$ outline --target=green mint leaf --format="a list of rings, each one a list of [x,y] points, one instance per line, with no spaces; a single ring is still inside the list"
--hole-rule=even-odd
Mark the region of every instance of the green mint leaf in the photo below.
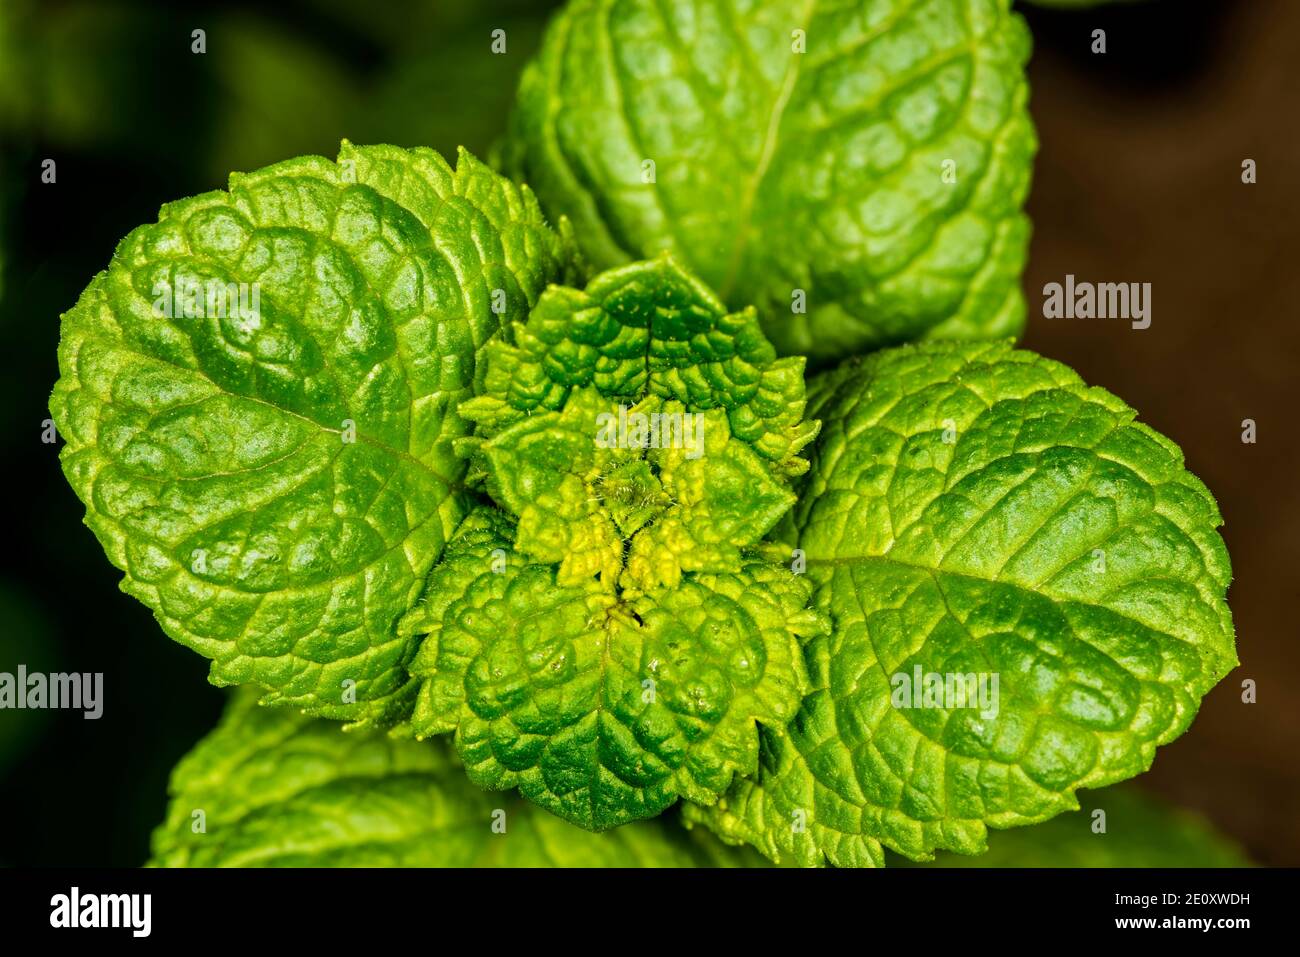
[[[508,517],[485,507],[467,518],[430,580],[426,602],[412,611],[401,630],[424,637],[410,673],[424,679],[411,724],[416,736],[454,732],[456,747],[473,782],[493,790],[518,787],[525,796],[571,822],[595,831],[658,814],[681,796],[711,804],[737,774],[751,774],[758,768],[757,722],[780,727],[794,715],[806,686],[798,639],[817,630],[817,617],[806,608],[811,587],[783,566],[751,561],[729,573],[688,575],[673,587],[653,588],[636,597],[618,596],[592,577],[572,585],[559,581],[555,565],[530,564],[510,550],[514,532]]]
[[[1006,0],[885,0],[867,5],[818,5],[812,0],[780,0],[758,4],[670,0],[571,0],[550,26],[542,50],[522,79],[504,159],[511,172],[535,188],[546,210],[572,217],[583,251],[599,269],[671,250],[734,306],[755,304],[773,342],[784,353],[835,359],[879,345],[930,337],[985,338],[1018,333],[1025,313],[1018,282],[1026,251],[1029,224],[1022,212],[1036,140],[1028,113],[1024,65],[1030,50],[1029,34]]]
[[[1224,597],[1231,575],[1216,503],[1201,482],[1184,470],[1181,452],[1112,394],[1086,386],[1066,367],[1005,345],[936,344],[892,350],[847,364],[814,382],[811,402],[825,425],[793,523],[817,589],[814,605],[831,618],[833,629],[805,646],[813,688],[787,732],[765,730],[763,766],[757,781],[740,783],[714,810],[693,812],[732,839],[750,840],[771,858],[807,864],[880,864],[883,845],[918,859],[940,848],[975,854],[984,849],[987,828],[1033,823],[1077,807],[1076,789],[1118,782],[1148,769],[1157,748],[1186,730],[1204,694],[1236,664],[1232,623]],[[935,693],[931,675],[954,679],[951,692]],[[973,694],[963,702],[956,679]]]
[[[944,852],[926,867],[983,867],[1164,868],[1245,867],[1251,865],[1242,850],[1195,815],[1156,800],[1131,787],[1123,786],[1080,795],[1082,810],[1060,815],[1040,825],[990,833],[987,853],[974,857]],[[911,865],[906,858],[889,857],[889,865]]]
[[[167,820],[154,831],[152,865],[168,867],[260,866],[533,867],[654,867],[753,866],[760,863],[693,830],[688,832],[667,818],[633,825],[605,835],[592,834],[567,824],[512,795],[484,793],[466,780],[449,749],[440,743],[397,740],[372,730],[343,731],[336,722],[309,718],[286,709],[257,707],[254,695],[240,693],[216,728],[173,771]]]
[[[463,152],[455,170],[431,150],[345,144],[336,162],[308,156],[230,178],[230,188],[165,205],[157,223],[133,230],[63,321],[52,413],[66,444],[61,456],[66,477],[87,508],[86,521],[125,577],[122,588],[151,607],[167,634],[212,659],[211,679],[218,684],[251,683],[269,692],[265,698],[336,718],[390,722],[408,711],[414,687],[404,670],[415,648],[394,633],[395,621],[417,601],[428,571],[466,510],[462,464],[451,444],[470,430],[457,407],[471,392],[477,352],[502,326],[522,319],[548,283],[565,278],[566,246],[545,224],[534,199]]]

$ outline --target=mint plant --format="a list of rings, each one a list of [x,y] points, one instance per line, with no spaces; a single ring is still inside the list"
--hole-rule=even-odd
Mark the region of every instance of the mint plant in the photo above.
[[[887,848],[914,860],[985,850],[988,829],[1034,824],[1079,806],[1076,791],[1132,778],[1191,723],[1201,699],[1236,663],[1218,508],[1171,441],[1138,422],[1132,408],[1058,364],[993,338],[1018,329],[1032,131],[1024,111],[1027,34],[1003,2],[882,3],[863,18],[848,11],[573,0],[524,78],[503,162],[538,186],[542,198],[462,152],[454,168],[431,150],[344,144],[336,161],[306,156],[232,178],[229,189],[170,204],[128,237],[64,319],[52,413],[64,440],[63,468],[126,591],[150,606],[166,633],[210,658],[213,683],[243,686],[221,727],[176,770],[170,816],[154,840],[157,864],[747,864],[754,852],[721,848],[705,830],[781,864],[883,865]],[[806,380],[804,364],[906,339],[926,340],[848,359]],[[519,842],[494,849],[496,813]],[[654,175],[642,180],[641,149],[654,153]]]

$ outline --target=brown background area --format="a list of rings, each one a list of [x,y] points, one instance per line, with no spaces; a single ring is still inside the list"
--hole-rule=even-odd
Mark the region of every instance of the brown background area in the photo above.
[[[1139,410],[1143,420],[1182,445],[1189,466],[1218,497],[1235,574],[1229,597],[1235,618],[1241,666],[1207,696],[1189,734],[1160,751],[1142,785],[1180,805],[1200,810],[1264,863],[1300,865],[1300,649],[1297,644],[1300,513],[1296,500],[1300,273],[1300,1],[1242,0],[1235,2],[1169,2],[1071,15],[1025,10],[1035,37],[1031,107],[1041,140],[1029,209],[1035,231],[1025,283],[1030,312],[1026,346],[1074,366],[1089,384],[1105,386]],[[1139,332],[1120,320],[1043,318],[1043,284],[1063,281],[1067,273],[1095,282],[1152,282],[1152,326]],[[1258,682],[1258,704],[1241,703],[1241,682],[1248,677]],[[1090,53],[1092,29],[1107,29],[1107,55]],[[1241,443],[1242,421],[1257,421],[1257,445]],[[1256,160],[1258,184],[1242,184],[1241,163]]]

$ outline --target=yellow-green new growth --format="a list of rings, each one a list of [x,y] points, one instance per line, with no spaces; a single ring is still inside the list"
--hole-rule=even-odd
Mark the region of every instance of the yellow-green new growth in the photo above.
[[[585,290],[549,288],[511,342],[497,340],[486,348],[479,394],[461,409],[479,428],[456,446],[473,461],[494,500],[520,520],[515,545],[530,560],[560,565],[560,583],[577,584],[597,575],[606,588],[635,595],[661,584],[676,585],[683,573],[732,571],[795,502],[790,480],[808,468],[798,453],[816,436],[817,423],[804,421],[803,359],[779,359],[762,333],[753,309],[731,314],[700,282],[667,257],[614,269],[593,279]]]
[[[417,735],[452,732],[471,778],[489,788],[518,787],[526,796],[585,828],[604,829],[658,813],[682,795],[708,805],[738,775],[753,774],[758,760],[757,722],[779,729],[794,715],[806,686],[799,643],[822,625],[807,606],[812,589],[802,575],[759,558],[754,549],[795,500],[790,481],[808,467],[798,454],[817,432],[804,418],[802,359],[778,359],[750,310],[730,315],[710,292],[669,258],[614,269],[592,280],[584,291],[552,286],[510,341],[498,340],[486,349],[479,395],[461,410],[479,426],[474,436],[456,443],[503,512],[486,509],[468,518],[429,582],[425,600],[402,625],[421,645],[410,672],[423,680],[411,726]]]

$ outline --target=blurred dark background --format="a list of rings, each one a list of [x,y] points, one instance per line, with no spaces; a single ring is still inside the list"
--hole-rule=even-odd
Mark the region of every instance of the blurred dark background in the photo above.
[[[40,442],[49,390],[57,375],[58,317],[109,258],[117,241],[169,200],[224,186],[226,175],[306,152],[334,156],[340,139],[486,152],[502,130],[519,71],[535,49],[551,3],[540,0],[460,0],[359,4],[352,0],[292,0],[271,5],[234,2],[186,5],[106,0],[0,0],[0,441],[10,504],[0,556],[0,670],[104,672],[106,708],[97,722],[73,712],[0,711],[0,864],[140,864],[164,808],[168,770],[217,719],[224,693],[206,683],[206,661],[166,639],[144,607],[117,591],[119,577],[81,521],[83,510],[58,471],[57,447]],[[1031,106],[1041,139],[1029,209],[1035,233],[1025,280],[1031,319],[1025,343],[1122,396],[1155,428],[1173,437],[1220,501],[1237,580],[1230,593],[1243,665],[1208,696],[1190,733],[1160,753],[1141,785],[1173,803],[1200,811],[1262,863],[1300,865],[1300,650],[1295,646],[1300,508],[1296,504],[1300,273],[1300,4],[1290,0],[1156,0],[1078,13],[1024,7],[1035,41]],[[1068,273],[1082,280],[1152,282],[1152,325],[1142,332],[1121,322],[1043,319],[1041,289]],[[1258,682],[1258,704],[1241,703],[1242,679]],[[1091,54],[1092,30],[1107,30],[1107,54]],[[1258,423],[1257,445],[1240,441],[1245,417]],[[506,30],[507,53],[490,53],[494,29]],[[42,160],[56,160],[56,183],[41,183]],[[1242,184],[1241,163],[1257,163],[1258,183]],[[197,29],[205,30],[206,54],[191,53]]]

